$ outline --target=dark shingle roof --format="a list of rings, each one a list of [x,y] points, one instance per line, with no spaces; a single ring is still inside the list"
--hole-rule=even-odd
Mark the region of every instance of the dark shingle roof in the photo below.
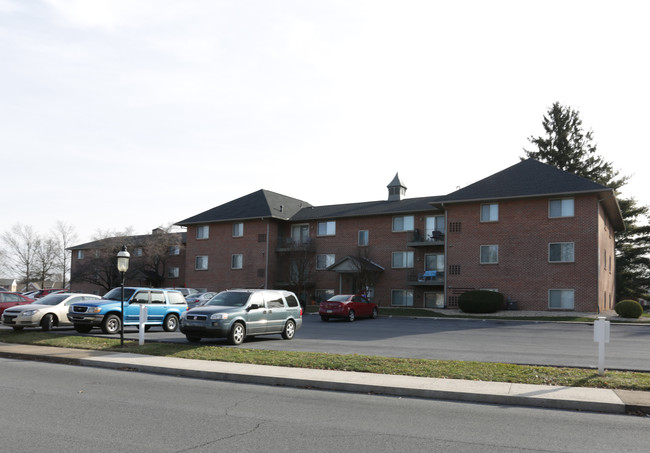
[[[555,167],[538,161],[534,159],[527,159],[470,185],[449,194],[441,199],[444,203],[536,196],[580,193],[591,192],[610,190],[606,187],[571,173],[563,171]]]
[[[312,207],[304,208],[291,218],[292,221],[302,221],[332,218],[355,217],[365,216],[388,215],[413,212],[430,211],[439,211],[430,204],[438,201],[440,197],[434,196],[391,201],[379,201]]]
[[[193,224],[212,222],[240,220],[256,218],[275,218],[283,220],[288,220],[297,212],[303,208],[312,206],[307,202],[262,189],[208,210],[176,223],[182,226]]]
[[[139,235],[119,237],[113,237],[105,238],[82,244],[77,245],[67,248],[67,250],[78,250],[101,249],[107,246],[107,244],[114,245],[114,240],[117,238],[121,239],[124,244],[130,247],[136,247],[143,244],[148,240],[149,240],[157,234],[149,234],[145,235]],[[186,243],[186,232],[180,232],[178,233],[167,233],[178,238],[179,243],[184,244]]]

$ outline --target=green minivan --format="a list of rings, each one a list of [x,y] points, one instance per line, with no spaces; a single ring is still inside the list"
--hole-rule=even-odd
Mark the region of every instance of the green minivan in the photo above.
[[[292,339],[302,324],[302,308],[295,294],[289,291],[281,290],[247,289],[234,289],[220,292],[203,305],[190,309],[181,315],[180,324],[180,329],[189,342],[198,342],[203,338],[227,338],[230,344],[237,345],[241,344],[246,338],[258,335],[281,334],[284,339]]]

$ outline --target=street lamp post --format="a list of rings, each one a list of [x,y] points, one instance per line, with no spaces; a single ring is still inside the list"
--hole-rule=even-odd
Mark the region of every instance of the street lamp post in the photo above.
[[[117,255],[117,268],[121,275],[121,301],[120,324],[120,343],[122,348],[124,345],[124,334],[123,336],[124,328],[124,290],[125,274],[128,269],[130,256],[129,252],[127,250],[125,245],[123,245],[122,249]]]

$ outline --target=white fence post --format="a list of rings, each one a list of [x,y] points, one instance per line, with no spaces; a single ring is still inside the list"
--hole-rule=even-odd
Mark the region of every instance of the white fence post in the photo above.
[[[139,345],[144,345],[145,325],[147,318],[148,308],[146,305],[142,304],[140,305],[139,318]]]
[[[594,342],[598,342],[598,372],[600,376],[604,375],[605,347],[605,343],[609,343],[610,337],[610,322],[604,317],[599,316],[597,321],[594,322]]]

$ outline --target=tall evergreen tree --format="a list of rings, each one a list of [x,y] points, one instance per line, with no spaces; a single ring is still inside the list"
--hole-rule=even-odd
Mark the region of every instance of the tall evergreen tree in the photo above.
[[[534,150],[524,150],[526,158],[533,158],[614,189],[617,196],[626,230],[617,232],[615,240],[616,250],[616,299],[648,297],[650,285],[650,227],[647,223],[649,210],[648,206],[640,206],[634,198],[620,198],[619,190],[628,181],[629,177],[619,175],[619,171],[614,169],[613,164],[596,154],[597,146],[593,141],[593,131],[584,131],[579,111],[555,102],[543,118],[543,125],[546,135],[538,137],[530,136],[529,141],[538,148]],[[641,225],[644,220],[647,224]]]

